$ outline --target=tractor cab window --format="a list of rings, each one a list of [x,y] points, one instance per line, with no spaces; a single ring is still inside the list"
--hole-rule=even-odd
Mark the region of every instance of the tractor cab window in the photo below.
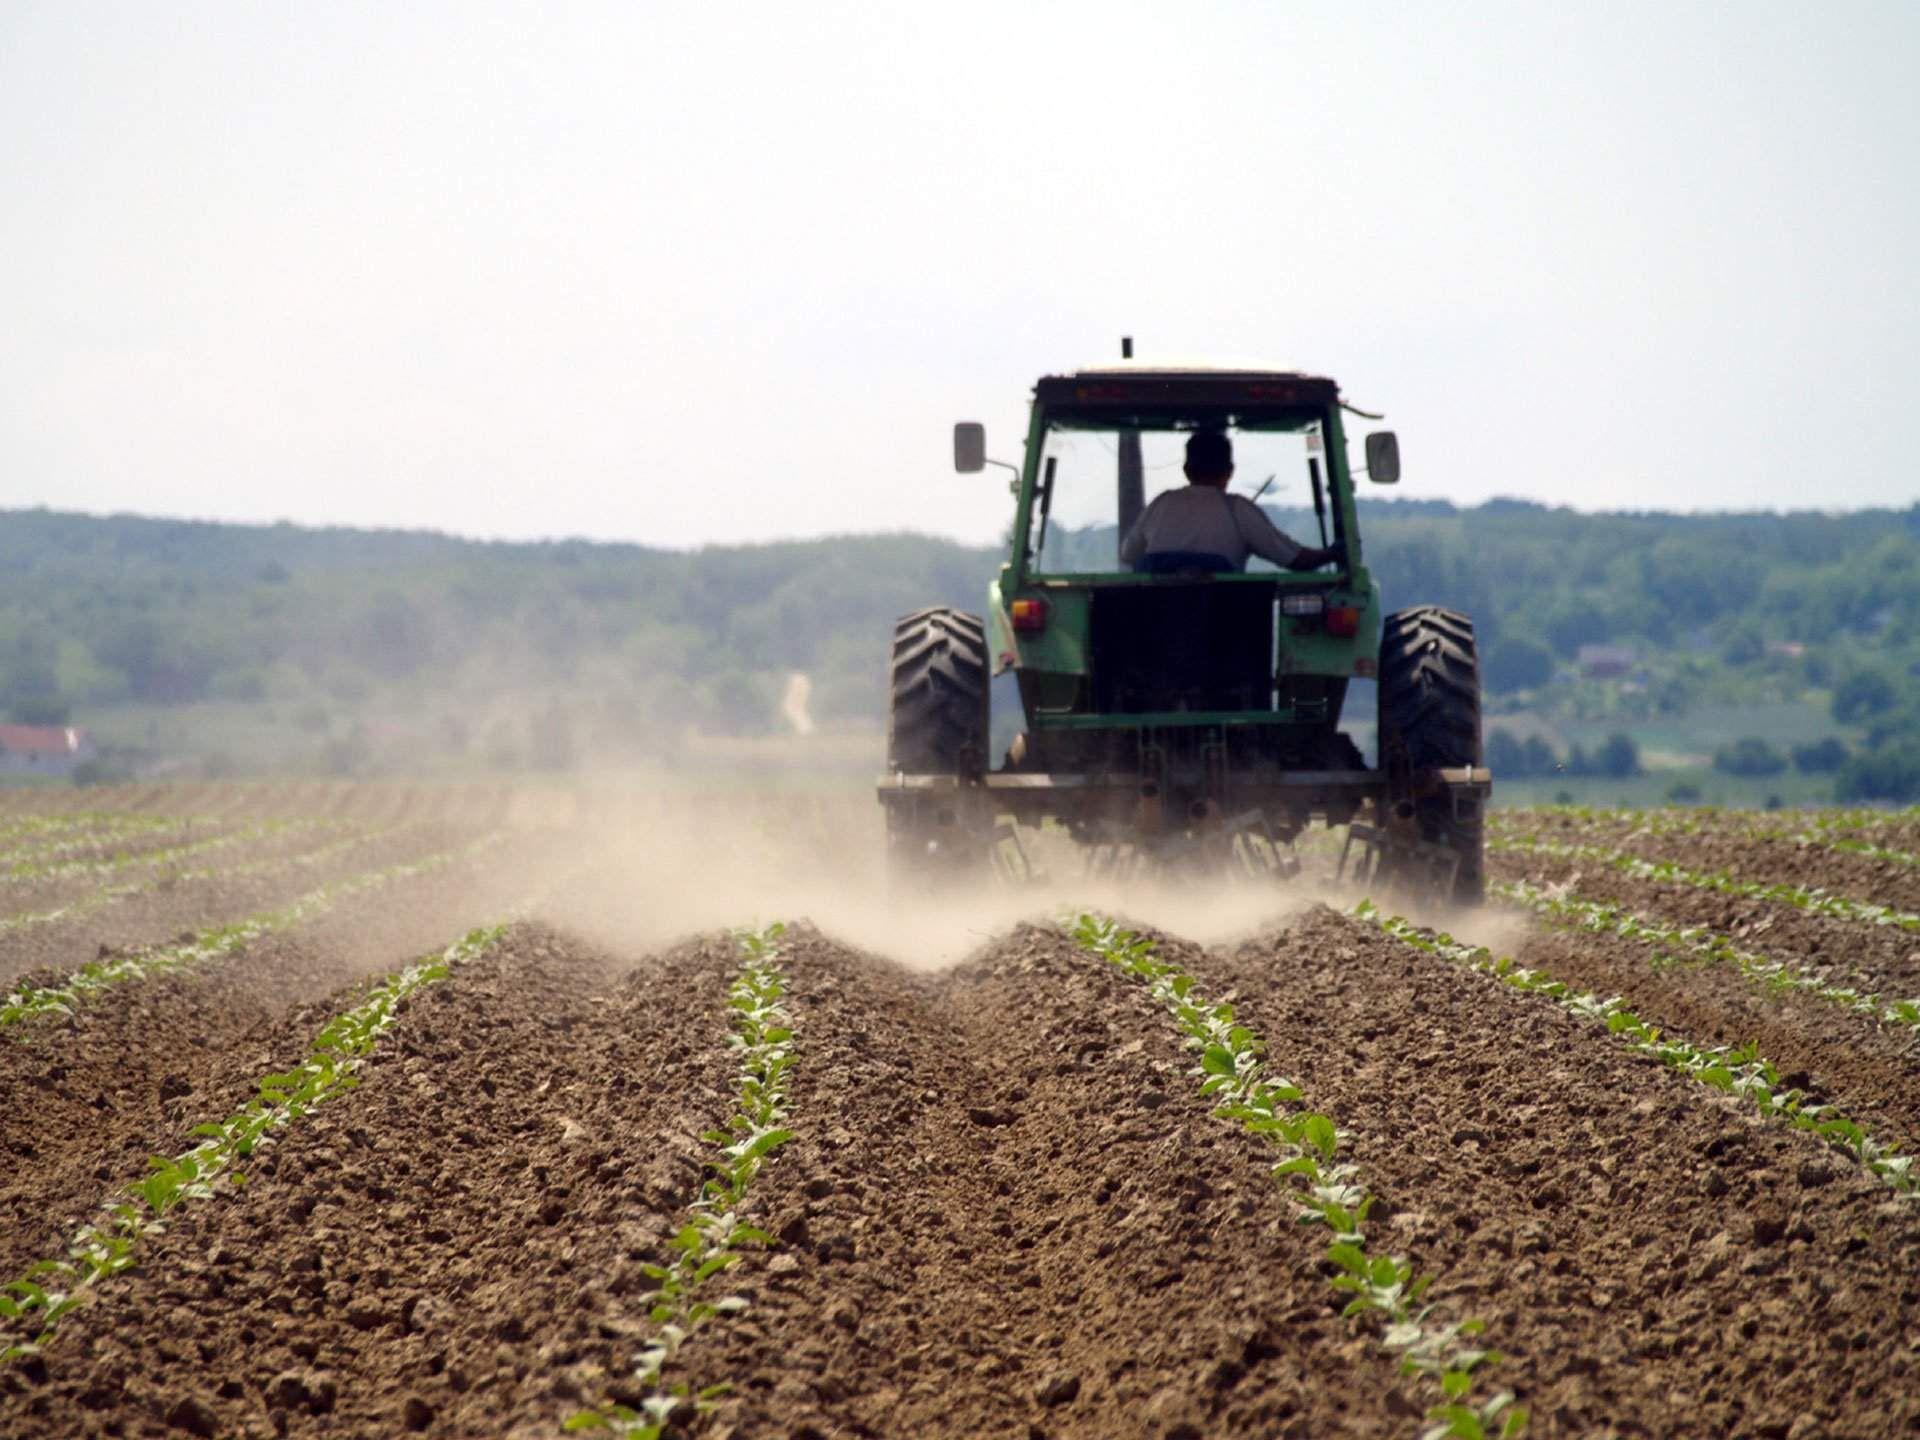
[[[1193,428],[1123,429],[1074,423],[1049,427],[1030,515],[1029,551],[1035,573],[1054,575],[1115,573],[1126,568],[1119,561],[1123,475],[1133,468],[1129,451],[1138,451],[1141,509],[1166,490],[1187,486],[1183,456]],[[1226,432],[1233,446],[1235,469],[1227,490],[1257,502],[1283,531],[1307,547],[1321,544],[1320,522],[1316,517],[1315,476],[1321,493],[1319,510],[1331,528],[1323,439],[1319,419],[1303,419],[1290,426],[1229,427]],[[1256,557],[1247,568],[1271,571],[1271,564]]]

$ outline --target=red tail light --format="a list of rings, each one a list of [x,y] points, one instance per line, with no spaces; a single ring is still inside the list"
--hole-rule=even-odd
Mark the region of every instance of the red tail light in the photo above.
[[[1048,610],[1047,602],[1043,599],[1016,599],[1011,603],[1009,612],[1012,629],[1020,633],[1036,633],[1044,630],[1047,622]]]
[[[1325,627],[1328,634],[1337,638],[1353,638],[1358,634],[1361,612],[1360,607],[1346,606],[1333,606],[1325,610]]]

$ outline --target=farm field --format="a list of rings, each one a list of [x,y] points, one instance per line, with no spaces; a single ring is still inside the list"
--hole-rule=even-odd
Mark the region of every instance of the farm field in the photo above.
[[[15,1436],[645,1436],[1614,1436],[1895,1437],[1920,1426],[1920,970],[1920,816],[1905,812],[1498,811],[1489,827],[1489,904],[1457,916],[1336,888],[1321,844],[1283,889],[1106,894],[1068,882],[897,911],[884,904],[870,807],[823,794],[762,801],[491,786],[206,785],[0,795],[0,1435]]]

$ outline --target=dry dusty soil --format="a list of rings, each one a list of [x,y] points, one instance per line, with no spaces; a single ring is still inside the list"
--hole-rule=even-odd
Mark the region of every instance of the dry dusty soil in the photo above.
[[[720,1153],[709,1133],[741,1107],[737,936],[673,931],[680,907],[595,836],[606,815],[499,792],[213,787],[124,791],[67,822],[44,796],[0,810],[0,989],[28,998],[119,967],[61,1009],[0,1022],[0,1274],[58,1291],[73,1235],[165,1157],[305,1061],[322,1026],[478,925],[507,924],[401,1003],[353,1076],[228,1175],[141,1230],[130,1267],[82,1288],[83,1302],[0,1367],[0,1436],[560,1436],[570,1415],[657,1396],[634,1369],[661,1332],[649,1299]],[[782,1144],[751,1179],[737,1214],[765,1234],[701,1292],[745,1303],[700,1325],[663,1372],[668,1383],[725,1387],[708,1406],[663,1404],[668,1436],[1150,1437],[1423,1435],[1437,1386],[1399,1371],[1378,1316],[1345,1317],[1327,1242],[1261,1138],[1216,1114],[1177,1026],[1144,984],[1077,942],[1043,902],[940,968],[871,953],[799,917],[773,945],[790,1052]],[[1514,1392],[1533,1436],[1886,1437],[1920,1435],[1920,1197],[1849,1148],[1632,1045],[1599,1019],[1396,937],[1346,907],[1276,893],[1267,922],[1210,946],[1138,926],[1212,1001],[1230,998],[1268,1068],[1338,1126],[1340,1155],[1371,1197],[1368,1249],[1411,1260],[1440,1316],[1478,1319],[1500,1355],[1473,1393]],[[1752,1044],[1785,1089],[1902,1154],[1920,1144],[1920,1028],[1629,936],[1562,927],[1498,904],[1446,923],[1528,968],[1621,1003],[1691,1053]],[[1670,923],[1703,925],[1798,973],[1896,998],[1920,994],[1920,926],[1812,915],[1785,899],[1739,898],[1525,849],[1499,849],[1491,873]],[[1920,892],[1903,861],[1783,840],[1730,815],[1683,839],[1628,823],[1510,812],[1502,833],[1626,851],[1906,908]],[[210,946],[225,926],[276,915],[259,934]],[[743,886],[738,921],[771,919]],[[0,1333],[38,1337],[32,1308]]]

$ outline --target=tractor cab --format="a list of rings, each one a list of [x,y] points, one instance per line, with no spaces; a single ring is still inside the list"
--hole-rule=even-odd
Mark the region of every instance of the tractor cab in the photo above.
[[[1362,567],[1337,389],[1330,380],[1278,370],[1216,370],[1131,364],[1078,371],[1038,382],[1023,465],[1016,469],[1014,543],[988,611],[995,671],[1016,670],[1028,719],[1022,763],[1085,765],[1138,729],[1230,728],[1229,747],[1280,764],[1306,765],[1332,757],[1328,736],[1350,677],[1372,673],[1380,616],[1373,586]],[[1313,529],[1290,538],[1335,555],[1329,568],[1294,573],[1255,556],[1245,567],[1208,564],[1206,554],[1152,552],[1123,559],[1127,538],[1157,496],[1189,485],[1184,459],[1193,434],[1222,434],[1231,445],[1235,471],[1224,494],[1296,511]],[[975,427],[956,426],[956,463],[963,471],[989,464]]]

